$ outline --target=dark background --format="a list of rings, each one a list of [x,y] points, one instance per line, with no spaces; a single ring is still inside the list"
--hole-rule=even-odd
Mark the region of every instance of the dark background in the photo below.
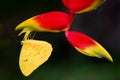
[[[41,40],[45,40],[51,43],[52,43],[54,50],[51,56],[48,61],[41,66],[28,77],[24,77],[20,71],[18,62],[19,60],[19,56],[21,47],[20,40],[21,42],[23,36],[19,37],[17,36],[19,32],[20,31],[15,31],[14,29],[18,24],[27,19],[31,17],[45,12],[54,11],[58,10],[61,11],[67,12],[67,10],[61,2],[61,0],[1,0],[0,3],[0,80],[120,80],[120,27],[120,1],[118,0],[107,0],[107,2],[96,10],[90,12],[77,15],[75,15],[73,23],[70,29],[82,32],[88,35],[93,38],[106,48],[113,58],[114,59],[114,63],[112,63],[107,60],[103,58],[103,59],[94,58],[86,56],[76,51],[66,39],[64,35],[64,32],[58,33],[49,33],[43,32],[36,33],[35,39]]]

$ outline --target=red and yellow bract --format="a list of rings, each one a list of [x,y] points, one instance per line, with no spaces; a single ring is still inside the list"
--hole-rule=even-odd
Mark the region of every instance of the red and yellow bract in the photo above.
[[[63,4],[68,8],[71,13],[81,13],[90,11],[95,9],[106,1],[107,0],[62,0]]]
[[[80,52],[84,54],[89,56],[101,58],[104,57],[113,62],[112,58],[106,50],[97,42],[95,40],[84,34],[76,31],[66,31],[65,33],[66,37],[71,44]]]
[[[38,15],[28,19],[23,22],[16,27],[15,30],[19,30],[23,29],[22,30],[19,35],[22,35],[20,34],[25,33],[24,39],[27,39],[30,33],[30,32],[35,31],[39,31],[54,32],[58,32],[68,30],[70,26],[72,19],[71,15],[68,14],[64,12],[58,11],[51,11],[53,12],[49,12]]]
[[[16,27],[16,30],[18,30],[26,28],[37,31],[48,31],[52,32],[63,31],[69,28],[70,22],[71,20],[68,14],[60,11],[51,11],[53,12],[49,12],[38,15],[28,19],[23,22]]]

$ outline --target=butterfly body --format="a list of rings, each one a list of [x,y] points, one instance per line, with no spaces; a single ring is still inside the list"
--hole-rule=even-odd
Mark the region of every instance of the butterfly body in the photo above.
[[[26,41],[22,41],[23,46],[22,47],[19,60],[19,65],[22,73],[26,76],[30,75],[34,70],[35,70],[46,61],[47,61],[50,56],[52,51],[52,47],[50,43],[49,45],[49,43],[45,41],[31,40],[24,40]]]

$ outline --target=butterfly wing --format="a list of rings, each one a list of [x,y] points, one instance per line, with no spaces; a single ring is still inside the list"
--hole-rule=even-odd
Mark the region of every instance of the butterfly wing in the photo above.
[[[36,69],[46,61],[47,61],[50,56],[52,51],[52,47],[51,44],[45,41],[31,40],[25,40],[24,42],[23,40],[23,45],[21,51],[19,61],[19,65],[22,73],[26,76],[28,76]]]

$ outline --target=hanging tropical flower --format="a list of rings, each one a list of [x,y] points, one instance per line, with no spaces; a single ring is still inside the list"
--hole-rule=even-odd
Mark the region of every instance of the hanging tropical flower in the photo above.
[[[104,57],[105,58],[112,62],[113,62],[113,60],[109,53],[97,42],[95,40],[84,34],[76,31],[69,31],[70,26],[73,19],[74,14],[72,13],[81,13],[90,11],[97,8],[99,6],[105,2],[105,0],[62,0],[62,1],[64,4],[69,10],[70,14],[68,14],[64,12],[58,11],[54,11],[45,13],[38,15],[37,15],[26,20],[18,25],[15,29],[16,30],[23,30],[18,34],[20,35],[23,33],[25,33],[23,40],[21,41],[22,45],[21,51],[20,54],[19,63],[20,69],[24,76],[28,76],[41,65],[48,60],[51,54],[53,49],[51,44],[45,41],[29,39],[29,36],[32,31],[43,32],[43,31],[48,32],[59,32],[64,31],[67,39],[73,46],[76,49],[80,52],[88,56],[102,58]]]

